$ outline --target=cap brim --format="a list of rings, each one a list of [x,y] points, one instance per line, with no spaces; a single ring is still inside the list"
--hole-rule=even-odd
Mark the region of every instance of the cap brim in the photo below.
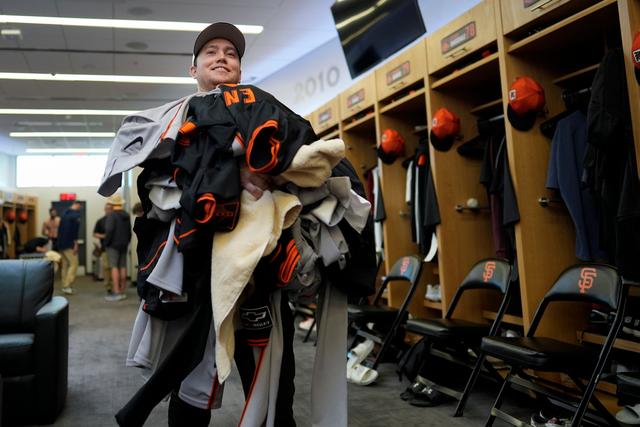
[[[451,136],[443,138],[438,138],[431,130],[430,135],[430,141],[432,145],[436,150],[445,152],[449,150],[452,146],[455,138]]]
[[[537,117],[537,112],[531,112],[524,115],[520,115],[515,112],[509,104],[507,111],[507,116],[510,123],[515,129],[522,131],[527,131],[531,129],[534,125]]]
[[[245,50],[245,39],[243,34],[235,25],[224,22],[217,22],[206,27],[198,36],[194,44],[193,55],[197,57],[198,54],[205,44],[211,40],[218,38],[224,39],[230,41],[235,47],[241,59]]]
[[[398,156],[394,154],[391,154],[387,153],[383,150],[381,146],[378,146],[376,150],[378,156],[383,163],[387,164],[391,164],[396,160]]]

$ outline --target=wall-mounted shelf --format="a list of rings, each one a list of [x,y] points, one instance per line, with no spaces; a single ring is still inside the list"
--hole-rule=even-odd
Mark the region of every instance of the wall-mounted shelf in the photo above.
[[[590,332],[584,331],[577,331],[576,333],[578,341],[583,342],[602,345],[606,338],[605,336]],[[640,342],[633,341],[622,338],[617,338],[614,344],[614,348],[618,349],[632,352],[636,353],[640,353]]]
[[[504,314],[502,322],[514,325],[523,327],[523,318],[519,316],[510,315],[508,314]],[[495,320],[496,316],[497,316],[497,312],[485,310],[484,309],[483,314],[483,318],[490,320]]]
[[[421,88],[414,91],[401,98],[391,102],[388,104],[381,107],[380,112],[381,114],[393,112],[393,113],[400,112],[415,111],[420,109],[424,109],[425,101],[425,89]]]
[[[576,81],[582,81],[592,79],[596,71],[600,64],[593,64],[562,76],[557,78],[553,80],[553,83],[561,87],[565,87],[572,83]]]
[[[482,59],[459,70],[454,71],[449,75],[436,81],[431,84],[431,88],[435,90],[440,90],[461,89],[473,86],[480,82],[499,77],[499,70],[498,53],[494,53]]]
[[[436,310],[442,310],[442,302],[438,302],[432,301],[425,299],[423,304],[425,308],[428,308]]]
[[[373,112],[372,112],[365,116],[343,125],[343,132],[347,132],[356,131],[360,132],[372,130],[375,131],[375,116]]]
[[[502,99],[497,99],[492,101],[482,104],[470,110],[470,113],[476,115],[480,116],[490,111],[495,110],[501,109],[502,105]]]
[[[598,3],[523,39],[512,44],[508,49],[508,53],[512,54],[515,53],[522,54],[540,51],[548,51],[551,45],[555,49],[560,50],[567,45],[584,39],[587,29],[603,28],[605,22],[610,21],[613,16],[617,17],[617,13],[616,0],[604,0]]]

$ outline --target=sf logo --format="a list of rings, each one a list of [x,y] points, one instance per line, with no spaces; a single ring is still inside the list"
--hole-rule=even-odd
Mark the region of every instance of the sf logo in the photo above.
[[[496,263],[492,261],[490,261],[485,264],[483,274],[483,280],[485,283],[487,282],[493,277],[495,268],[496,267]]]
[[[406,257],[405,256],[402,260],[402,263],[400,267],[400,274],[404,274],[408,269],[410,265],[410,258]]]
[[[592,288],[594,280],[597,276],[597,270],[594,268],[586,267],[581,270],[580,277],[578,284],[579,290],[580,288],[580,293],[584,294],[587,290]]]

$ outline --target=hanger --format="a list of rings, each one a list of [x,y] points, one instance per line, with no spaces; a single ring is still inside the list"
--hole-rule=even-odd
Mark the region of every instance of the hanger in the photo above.
[[[565,105],[566,110],[552,117],[540,124],[539,128],[542,134],[547,138],[552,139],[559,121],[563,119],[575,111],[580,111],[586,114],[587,112],[591,94],[591,87],[588,87],[575,90],[564,90],[562,93],[562,99]]]

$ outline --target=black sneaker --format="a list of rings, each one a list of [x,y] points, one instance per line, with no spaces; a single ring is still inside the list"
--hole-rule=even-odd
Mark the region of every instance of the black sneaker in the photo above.
[[[407,401],[411,399],[415,396],[415,394],[419,393],[425,390],[427,387],[426,385],[420,382],[416,382],[409,387],[407,387],[405,391],[400,394],[400,398],[404,401]]]
[[[431,407],[438,406],[446,400],[446,395],[443,394],[428,386],[425,390],[415,394],[413,398],[409,400],[409,404],[413,406],[420,407]]]

